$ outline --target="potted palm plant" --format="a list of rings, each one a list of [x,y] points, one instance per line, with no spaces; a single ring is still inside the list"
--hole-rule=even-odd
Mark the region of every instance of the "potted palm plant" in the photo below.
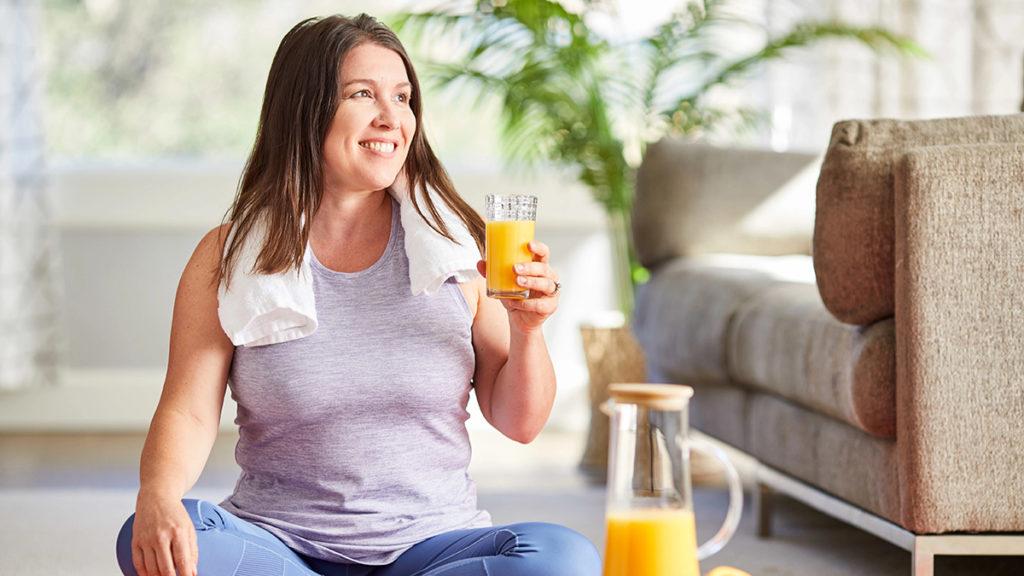
[[[435,9],[399,14],[393,26],[416,41],[440,38],[457,39],[460,51],[426,63],[426,76],[441,87],[501,100],[501,138],[508,161],[526,165],[546,163],[570,168],[604,208],[614,248],[612,253],[621,318],[628,321],[633,308],[634,287],[647,279],[647,271],[638,263],[632,244],[631,222],[634,176],[647,144],[669,134],[695,137],[749,126],[760,118],[757,110],[720,108],[707,97],[714,88],[739,82],[764,63],[784,57],[794,50],[828,39],[847,39],[881,51],[918,52],[916,45],[881,28],[852,26],[833,21],[800,23],[747,54],[733,55],[715,40],[724,31],[754,24],[734,14],[726,0],[692,1],[667,21],[642,37],[617,40],[600,35],[591,24],[597,17],[615,17],[604,2],[583,0],[580,10],[571,10],[554,0],[477,0],[445,4]],[[595,409],[605,399],[604,388],[612,381],[641,381],[645,378],[641,353],[624,322],[619,326],[582,328],[591,376],[592,426],[583,468],[601,474],[607,442],[605,420]]]

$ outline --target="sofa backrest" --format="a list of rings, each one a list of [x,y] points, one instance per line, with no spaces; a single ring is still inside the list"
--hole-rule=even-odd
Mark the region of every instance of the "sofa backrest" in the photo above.
[[[894,190],[895,172],[899,161],[907,152],[924,147],[963,144],[988,144],[1024,142],[1024,114],[1002,116],[985,116],[932,120],[903,121],[882,119],[843,121],[835,124],[817,185],[813,251],[816,280],[825,305],[838,320],[853,324],[866,325],[894,315]]]
[[[638,171],[633,216],[633,232],[638,256],[645,266],[654,267],[675,257],[715,253],[730,253],[762,255],[810,254],[813,225],[814,186],[820,163],[816,156],[804,153],[781,153],[767,150],[724,148],[666,138],[648,147],[644,160]]]

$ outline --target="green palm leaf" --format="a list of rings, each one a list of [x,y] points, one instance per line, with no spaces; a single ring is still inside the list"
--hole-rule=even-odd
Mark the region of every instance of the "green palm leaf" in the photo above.
[[[760,110],[719,108],[704,103],[704,96],[713,88],[743,79],[765,63],[783,58],[794,51],[827,40],[853,41],[876,51],[920,56],[924,53],[913,42],[880,28],[851,26],[840,22],[809,22],[800,24],[749,54],[736,57],[715,42],[716,33],[739,26],[759,26],[729,11],[728,0],[694,0],[648,36],[632,42],[613,42],[599,36],[587,25],[586,12],[606,10],[599,0],[585,0],[581,13],[572,12],[553,0],[477,0],[469,3],[447,3],[428,11],[401,14],[391,21],[393,28],[420,45],[440,37],[459,40],[458,53],[427,64],[427,77],[440,88],[474,96],[477,105],[494,96],[500,101],[502,147],[509,164],[529,167],[544,162],[570,167],[607,210],[622,263],[619,267],[624,279],[620,284],[623,312],[631,312],[633,279],[643,277],[628,235],[635,166],[646,144],[670,132],[694,136],[749,130],[763,123],[766,115]]]

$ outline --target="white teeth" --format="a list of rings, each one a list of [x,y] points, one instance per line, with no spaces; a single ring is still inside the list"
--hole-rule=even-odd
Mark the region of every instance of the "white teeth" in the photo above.
[[[372,142],[366,142],[359,144],[362,146],[378,152],[386,153],[390,153],[394,150],[396,146],[394,143]]]

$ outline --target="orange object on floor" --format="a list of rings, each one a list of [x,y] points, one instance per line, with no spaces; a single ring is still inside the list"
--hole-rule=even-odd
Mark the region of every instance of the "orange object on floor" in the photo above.
[[[730,567],[718,567],[711,570],[706,576],[751,576],[750,574],[742,570]]]

